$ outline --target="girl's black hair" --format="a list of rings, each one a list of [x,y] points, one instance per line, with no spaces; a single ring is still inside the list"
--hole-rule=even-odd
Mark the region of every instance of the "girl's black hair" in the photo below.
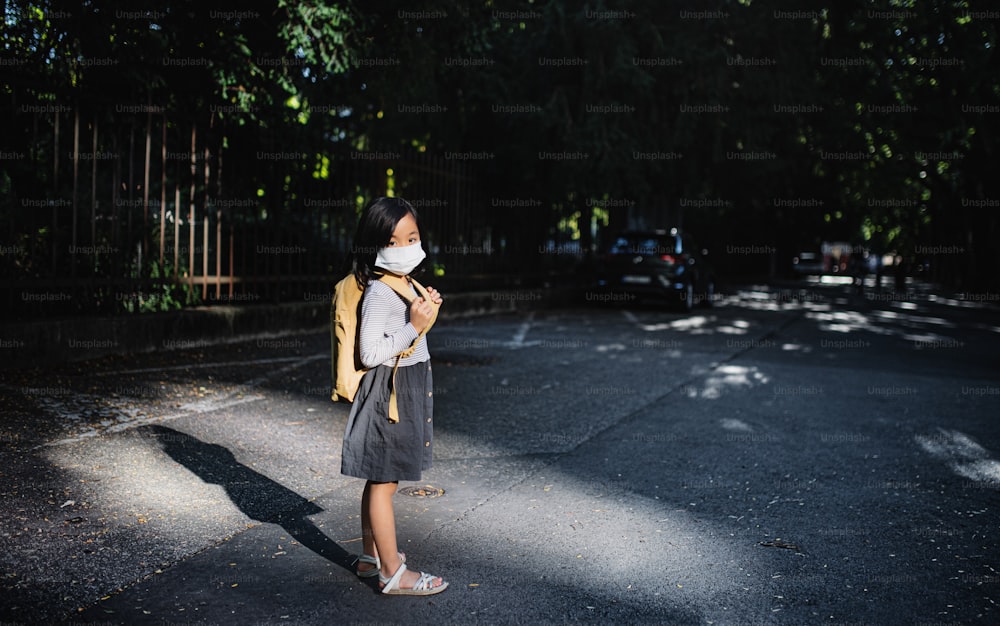
[[[410,203],[401,198],[381,197],[369,204],[362,213],[351,248],[352,271],[360,287],[364,288],[370,282],[375,279],[375,263],[378,250],[387,246],[399,221],[409,213],[419,223],[417,213]]]

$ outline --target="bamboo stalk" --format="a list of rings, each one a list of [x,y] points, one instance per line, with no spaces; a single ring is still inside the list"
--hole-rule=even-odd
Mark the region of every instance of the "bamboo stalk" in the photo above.
[[[91,243],[97,249],[96,223],[97,221],[96,209],[97,201],[97,160],[95,157],[92,161],[91,192]],[[92,151],[95,156],[98,149],[98,121],[96,116],[93,121]]]
[[[192,123],[190,157],[190,178],[189,201],[188,230],[189,248],[188,252],[189,260],[188,268],[189,276],[193,277],[195,264],[194,256],[195,250],[195,196],[196,190],[195,186],[196,174],[196,125]]]
[[[59,172],[59,149],[60,127],[60,116],[57,108],[54,114],[53,163],[53,177],[51,189],[58,190]],[[52,257],[52,271],[53,275],[58,275],[58,241],[59,225],[57,204],[53,202],[52,211],[52,239],[51,243]]]
[[[78,243],[77,238],[78,204],[77,200],[78,190],[79,166],[79,110],[74,111],[74,140],[73,173],[72,210],[72,229],[70,257],[70,276],[76,277],[76,252]]]
[[[208,276],[209,247],[209,212],[210,174],[211,174],[209,141],[205,141],[203,149],[204,170],[203,191],[203,204],[205,212],[204,218],[203,249],[203,271],[204,275]],[[203,286],[203,299],[207,299],[207,284]],[[217,300],[221,286],[217,284],[216,293]],[[211,128],[211,119],[208,127]],[[215,227],[218,228],[218,222]]]
[[[144,171],[143,184],[143,237],[142,242],[144,255],[148,254],[149,244],[149,186],[151,166],[151,126],[152,122],[151,101],[147,107],[147,120],[145,138]],[[139,267],[140,277],[142,276],[143,268]]]
[[[159,255],[160,275],[163,276],[163,271],[165,248],[165,239],[166,225],[165,221],[166,203],[166,189],[167,181],[166,177],[167,161],[167,122],[166,115],[164,112],[162,121],[161,162],[161,179],[160,202],[159,233],[160,237],[159,248]]]

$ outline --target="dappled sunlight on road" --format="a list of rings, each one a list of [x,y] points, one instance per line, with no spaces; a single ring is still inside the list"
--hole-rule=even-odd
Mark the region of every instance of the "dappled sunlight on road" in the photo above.
[[[649,323],[641,322],[632,314],[626,311],[626,318],[633,322],[642,330],[648,332],[653,332],[669,330],[687,331],[696,334],[700,334],[700,331],[706,332],[710,332],[708,325],[716,321],[714,316],[709,317],[702,315],[695,315],[674,320],[654,323]]]
[[[763,373],[755,366],[725,365],[717,368],[705,379],[704,386],[699,395],[702,398],[714,399],[720,397],[724,391],[737,389],[744,390],[757,386],[766,384],[770,382],[770,377]]]
[[[891,329],[876,326],[872,319],[868,316],[855,311],[837,311],[839,312],[807,313],[806,318],[819,322],[818,327],[821,330],[840,333],[851,333],[863,330],[880,334],[891,334]]]
[[[709,372],[700,386],[689,384],[682,387],[682,391],[688,398],[719,399],[726,391],[745,390],[770,383],[771,379],[768,375],[762,372],[755,366],[745,366],[729,364],[720,366]]]
[[[804,289],[776,289],[772,287],[761,285],[755,285],[736,290],[735,294],[722,300],[721,304],[738,308],[743,308],[756,311],[794,311],[798,310],[817,311],[827,311],[832,310],[832,305],[824,298],[819,298],[814,294]]]
[[[943,326],[947,328],[954,328],[955,324],[943,318],[924,315],[914,315],[885,310],[877,310],[872,312],[872,317],[893,322],[899,323],[903,325],[934,325]],[[916,305],[910,310],[916,310]],[[911,303],[900,303],[902,305]]]
[[[785,352],[801,352],[804,354],[811,353],[814,347],[799,343],[795,343],[785,342],[780,345],[780,349]]]
[[[703,332],[711,332],[706,326],[717,321],[715,317],[708,317],[701,315],[696,315],[689,317],[673,321],[668,324],[668,328],[685,332],[689,332],[693,334],[700,334]]]
[[[616,342],[614,343],[603,344],[599,344],[594,348],[598,353],[619,352],[624,352],[628,350],[628,348],[624,343],[620,342]]]
[[[691,335],[707,335],[717,333],[731,335],[745,335],[752,324],[748,321],[739,319],[729,321],[725,323],[721,322],[717,316],[694,315],[689,317],[668,321],[653,323],[646,323],[633,319],[637,327],[646,332],[676,331]]]
[[[743,335],[747,334],[751,326],[750,322],[743,320],[734,320],[729,326],[719,326],[717,330],[720,333],[734,335]]]
[[[989,451],[967,435],[957,430],[949,430],[939,427],[936,433],[928,435],[918,435],[914,438],[921,448],[936,458],[946,463],[951,470],[960,476],[974,482],[975,486],[982,488],[1000,489],[1000,461],[992,457]]]
[[[952,337],[936,332],[943,329],[957,329],[956,324],[941,317],[916,315],[886,310],[876,310],[866,314],[858,311],[812,312],[806,313],[805,317],[816,322],[819,330],[842,334],[851,334],[863,332],[890,337],[896,337],[912,343],[916,348],[946,345],[955,341]]]
[[[982,297],[982,301],[952,297],[931,293],[926,296],[928,302],[953,307],[968,309],[983,309],[1000,301],[998,294],[987,294],[994,297],[991,298]]]
[[[640,330],[648,333],[667,332],[672,331],[695,336],[718,334],[731,335],[746,335],[752,327],[752,322],[746,319],[738,319],[726,320],[714,315],[692,315],[676,319],[653,322],[641,320],[633,313],[625,310],[624,314],[627,320]]]
[[[738,432],[752,432],[753,428],[748,424],[742,420],[731,418],[724,418],[719,420],[720,425],[723,429]]]

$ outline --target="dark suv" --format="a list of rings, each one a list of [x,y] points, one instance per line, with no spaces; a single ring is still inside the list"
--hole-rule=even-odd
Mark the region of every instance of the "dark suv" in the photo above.
[[[652,296],[689,312],[697,303],[711,307],[714,296],[715,284],[714,273],[703,252],[688,235],[676,229],[647,231],[627,231],[618,236],[605,251],[598,269],[598,286],[614,293],[626,293],[638,296]]]

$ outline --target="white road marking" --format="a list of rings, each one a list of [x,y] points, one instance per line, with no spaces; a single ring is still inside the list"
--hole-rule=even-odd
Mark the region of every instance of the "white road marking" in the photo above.
[[[238,385],[230,391],[213,398],[196,400],[179,406],[179,411],[167,415],[133,416],[133,408],[109,406],[108,419],[102,420],[101,424],[63,439],[40,444],[32,449],[72,444],[108,433],[117,433],[148,424],[165,422],[184,417],[212,412],[264,399],[264,395],[255,391],[257,387],[271,379],[318,360],[330,359],[328,352],[308,356],[231,362],[201,363],[198,367],[223,366],[236,366],[252,364],[263,364],[293,361],[284,367],[276,369]],[[49,409],[60,417],[73,414],[72,404],[82,404],[89,398],[92,402],[95,397],[91,394],[74,394],[65,402],[47,402]],[[148,369],[124,371],[118,373],[144,373],[164,371],[158,367]]]
[[[95,375],[104,376],[152,373],[168,371],[172,371],[188,369],[199,369],[213,367],[231,367],[257,365],[298,361],[304,358],[313,359],[324,355],[315,355],[311,357],[296,356],[292,357],[277,357],[273,358],[222,362],[195,363],[182,365],[147,368],[128,370],[119,370],[108,372],[96,372]]]
[[[526,342],[525,339],[533,324],[534,311],[528,312],[526,321],[520,326],[513,336],[512,340],[504,343],[505,347],[512,349],[516,349],[530,346],[539,345],[541,341],[534,341]]]

